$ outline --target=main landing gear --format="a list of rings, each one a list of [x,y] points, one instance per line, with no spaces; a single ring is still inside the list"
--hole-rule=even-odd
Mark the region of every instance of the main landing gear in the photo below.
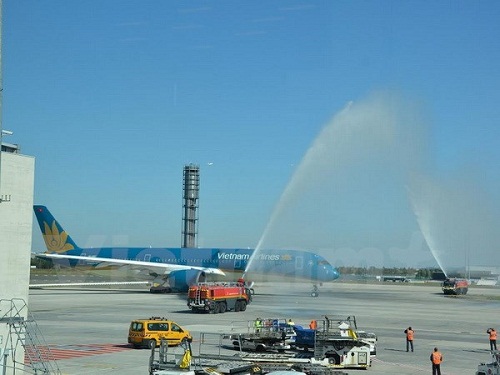
[[[315,284],[314,283],[313,288],[311,292],[311,296],[314,297],[318,297],[319,295],[319,289],[317,285]]]

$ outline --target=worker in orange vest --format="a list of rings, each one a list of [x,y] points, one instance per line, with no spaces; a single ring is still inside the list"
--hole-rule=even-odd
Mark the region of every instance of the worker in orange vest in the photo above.
[[[410,325],[404,332],[406,335],[406,352],[408,352],[411,347],[411,352],[415,351],[414,350],[413,342],[414,336],[414,329],[413,331],[411,326]]]
[[[317,328],[317,322],[316,320],[312,320],[309,325],[309,328],[313,330],[316,330]]]
[[[442,354],[439,352],[437,347],[435,347],[433,352],[431,353],[430,358],[430,359],[432,363],[432,375],[441,375],[440,366],[443,360]]]
[[[497,341],[497,333],[495,329],[493,328],[488,328],[488,330],[486,331],[489,335],[490,346],[490,350],[497,350],[496,339]]]

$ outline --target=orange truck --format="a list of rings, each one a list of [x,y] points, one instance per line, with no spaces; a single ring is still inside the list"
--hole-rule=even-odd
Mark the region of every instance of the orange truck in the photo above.
[[[442,286],[443,293],[446,295],[464,295],[467,293],[469,284],[468,280],[464,279],[454,278],[447,278],[447,279],[443,281]]]
[[[233,311],[237,312],[246,310],[248,304],[251,303],[252,297],[250,289],[242,282],[205,282],[190,286],[188,293],[187,305],[193,312],[222,313],[229,311]]]

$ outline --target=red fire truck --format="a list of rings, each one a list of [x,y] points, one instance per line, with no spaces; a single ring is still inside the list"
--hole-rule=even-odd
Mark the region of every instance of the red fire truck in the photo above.
[[[209,282],[199,283],[190,287],[188,293],[187,305],[193,312],[223,313],[230,310],[237,312],[246,310],[247,305],[251,302],[252,298],[251,292],[244,282]]]
[[[444,294],[449,295],[464,295],[467,293],[469,284],[468,280],[464,279],[453,278],[449,278],[445,280],[444,280],[442,284],[442,289]]]

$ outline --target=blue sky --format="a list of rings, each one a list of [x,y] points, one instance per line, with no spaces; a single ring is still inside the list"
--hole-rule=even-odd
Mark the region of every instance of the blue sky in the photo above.
[[[498,95],[500,84],[500,3],[493,1],[258,1],[241,1],[35,0],[3,0],[3,128],[15,132],[4,141],[21,144],[22,152],[36,157],[35,204],[46,204],[80,245],[181,246],[182,172],[185,163],[200,165],[199,246],[255,247],[300,163],[321,132],[349,102],[362,103],[378,92],[390,92],[407,103],[401,108],[416,108],[418,134],[423,138],[418,157],[427,176],[453,187],[469,181],[474,198],[480,194],[496,219],[498,204],[500,135]],[[377,264],[436,264],[426,244],[416,246],[419,229],[404,199],[386,199],[391,188],[383,163],[375,167],[362,165],[356,174],[372,176],[367,191],[358,186],[343,186],[341,192],[356,190],[378,202],[370,209],[388,213],[389,220],[378,216],[376,225],[365,220],[369,215],[357,197],[335,195],[339,216],[329,223],[327,236],[312,219],[289,228],[303,237],[336,238],[319,246],[335,251],[334,262],[349,252],[352,264],[371,264],[370,249],[377,248]],[[40,234],[35,226],[33,251],[43,250]],[[339,174],[331,178],[348,180],[353,177]],[[275,246],[286,243],[276,237]],[[386,256],[393,249],[399,256]]]

